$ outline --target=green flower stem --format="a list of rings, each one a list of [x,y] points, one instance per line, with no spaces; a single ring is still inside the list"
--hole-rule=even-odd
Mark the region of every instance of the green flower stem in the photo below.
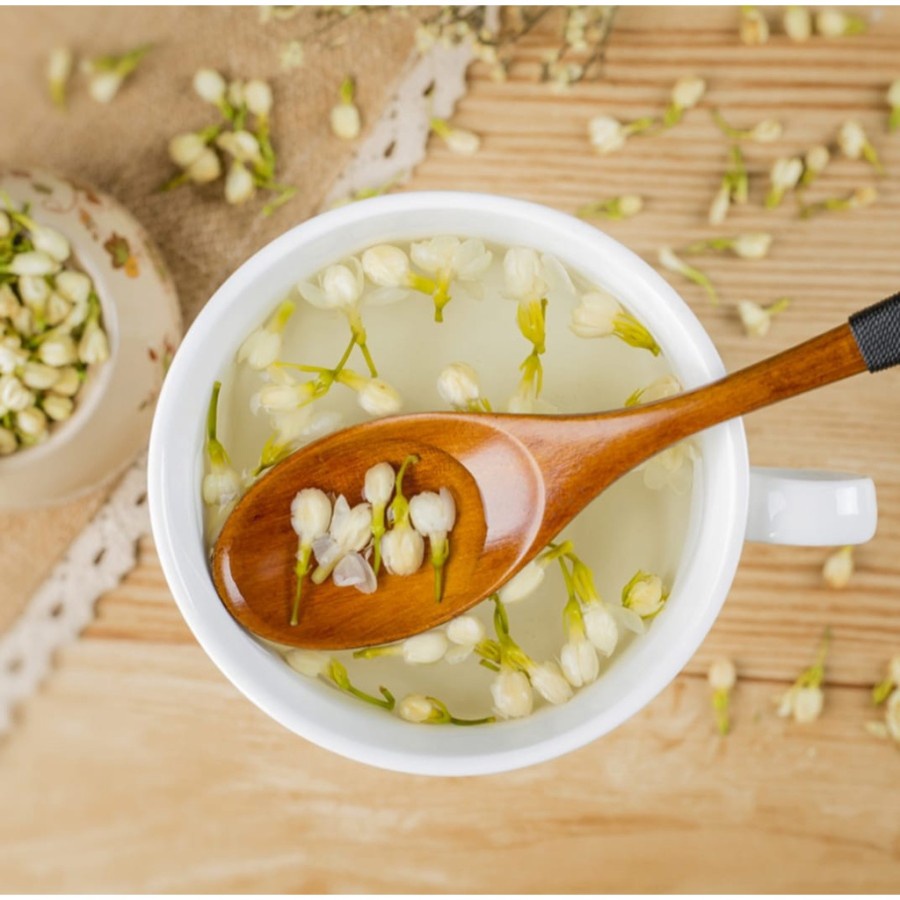
[[[434,308],[435,306],[434,317],[434,321],[441,324],[444,320],[443,315],[443,308],[450,302],[449,285],[445,280],[441,280],[438,284],[437,289],[433,294]]]
[[[303,580],[308,572],[311,552],[312,548],[310,544],[301,543],[299,547],[295,569],[296,581],[296,587],[290,622],[291,627],[298,625],[298,617],[302,591]]]
[[[738,204],[744,204],[748,201],[749,191],[749,178],[744,161],[742,152],[739,146],[735,144],[730,149],[730,165],[724,180],[728,184],[733,201]]]
[[[623,133],[626,138],[635,135],[643,133],[655,128],[659,128],[661,124],[659,120],[654,117],[647,116],[638,119],[623,126]]]
[[[679,123],[684,115],[685,108],[674,102],[671,102],[664,112],[662,123],[664,129],[670,128]]]
[[[719,305],[719,298],[716,290],[709,276],[697,268],[685,263],[684,263],[679,271],[681,275],[693,283],[703,288],[707,294],[711,302],[715,305]]]
[[[381,540],[386,532],[385,519],[385,504],[373,504],[372,509],[372,530],[374,551],[373,562],[373,570],[377,577],[380,570],[382,560],[381,545]]]
[[[893,691],[896,686],[891,678],[887,677],[873,687],[872,694],[872,700],[875,705],[879,705],[886,701]]]
[[[725,136],[734,141],[750,139],[753,134],[752,129],[744,130],[734,128],[726,122],[719,109],[711,109],[711,115],[716,125]]]
[[[395,481],[395,496],[391,503],[390,508],[393,518],[394,527],[407,527],[409,516],[409,504],[403,493],[402,483],[408,467],[419,463],[419,456],[411,454],[405,458],[397,474]]]
[[[173,190],[189,182],[190,178],[187,170],[184,170],[171,177],[161,185],[157,190],[161,193]]]
[[[343,81],[339,89],[339,96],[341,104],[346,105],[352,105],[354,101],[355,91],[355,84],[353,79],[348,75]]]
[[[499,664],[501,657],[501,652],[499,642],[486,638],[476,644],[473,651],[482,658],[482,663]]]
[[[367,346],[367,334],[358,311],[353,308],[348,314],[348,318],[354,342],[359,346],[372,378],[378,377],[378,372]]]
[[[443,579],[444,567],[449,556],[450,549],[449,544],[449,538],[445,535],[442,541],[431,541],[431,560],[434,571],[434,586],[435,602],[441,603],[443,594]]]
[[[381,646],[369,647],[358,649],[353,652],[353,657],[360,659],[371,659],[383,657],[398,656],[402,654],[402,648],[400,644],[390,644]]]
[[[885,175],[886,171],[879,157],[875,148],[868,140],[863,146],[862,151],[863,158],[873,167],[878,175]]]
[[[432,705],[433,709],[431,715],[420,724],[451,724],[459,726],[468,726],[486,724],[495,721],[495,717],[491,716],[475,719],[461,719],[452,715],[447,707],[443,702],[436,698],[428,695],[426,698]]]
[[[382,686],[378,688],[384,699],[375,697],[364,692],[352,685],[345,667],[337,659],[332,659],[327,670],[324,674],[341,690],[363,701],[390,711],[394,709],[395,699],[389,690]]]
[[[825,671],[825,663],[830,643],[831,635],[830,628],[826,628],[817,655],[815,663],[811,666],[802,672],[795,682],[795,686],[799,688],[810,687],[819,687],[824,679]]]
[[[781,203],[783,199],[785,191],[781,188],[773,186],[769,191],[765,199],[765,208],[770,209],[777,208]]]
[[[900,129],[900,107],[894,107],[891,111],[888,123],[888,131],[893,132]]]
[[[230,460],[224,447],[217,438],[217,408],[219,395],[221,388],[221,382],[216,381],[213,386],[207,414],[207,452],[211,465],[215,467],[230,465]]]
[[[297,188],[293,186],[288,186],[272,183],[265,186],[270,190],[278,192],[276,197],[263,207],[262,214],[265,216],[269,216],[294,196],[297,192]]]
[[[712,697],[712,703],[718,732],[723,736],[728,734],[730,730],[730,690],[721,688],[714,691]]]

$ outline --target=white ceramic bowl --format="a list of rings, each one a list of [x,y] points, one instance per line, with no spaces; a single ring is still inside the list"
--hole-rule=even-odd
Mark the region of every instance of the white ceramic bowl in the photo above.
[[[692,388],[723,375],[721,360],[705,331],[681,299],[651,267],[615,241],[575,218],[536,205],[499,197],[458,193],[412,193],[375,199],[336,209],[294,228],[252,257],[219,289],[193,325],[176,356],[162,392],[151,437],[149,479],[152,525],[161,562],[180,610],[202,646],[229,679],[257,705],[288,728],[323,747],[359,761],[399,771],[440,775],[480,774],[511,769],[553,758],[601,736],[636,713],[669,683],[693,655],[714,622],[734,576],[745,534],[749,488],[747,450],[741,421],[733,421],[698,436],[702,460],[697,466],[685,547],[667,607],[643,639],[630,643],[598,681],[563,706],[541,709],[531,718],[476,728],[416,727],[301,677],[253,639],[228,614],[212,587],[203,540],[203,514],[200,491],[203,469],[203,426],[210,382],[229,366],[240,343],[299,279],[372,244],[448,233],[471,236],[507,245],[523,244],[548,252],[622,300],[650,328],[682,383]]]
[[[94,487],[118,474],[145,446],[156,401],[168,363],[181,335],[181,316],[174,285],[156,249],[136,220],[118,202],[86,185],[44,170],[0,169],[0,186],[19,206],[28,202],[33,217],[41,224],[59,229],[70,240],[76,265],[92,277],[102,308],[111,350],[110,360],[95,368],[77,399],[71,419],[53,426],[48,441],[0,459],[0,509],[17,509],[63,502]]]

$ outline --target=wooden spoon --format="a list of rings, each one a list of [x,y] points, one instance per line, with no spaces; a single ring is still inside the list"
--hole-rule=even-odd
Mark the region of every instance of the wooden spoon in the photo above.
[[[851,317],[849,323],[705,387],[660,402],[598,414],[557,416],[428,413],[376,420],[337,432],[295,452],[257,482],[235,506],[215,545],[212,568],[217,591],[232,615],[253,633],[284,644],[321,649],[352,648],[395,641],[444,623],[492,594],[551,541],[591,500],[618,478],[668,446],[716,424],[860,372],[877,370],[900,363],[900,296],[896,295]],[[298,544],[290,519],[291,500],[301,488],[314,487],[346,496],[351,505],[360,501],[366,469],[383,460],[397,467],[411,453],[421,460],[407,471],[404,495],[447,487],[455,498],[459,518],[452,532],[442,602],[435,602],[430,563],[406,578],[381,572],[376,593],[365,595],[352,588],[305,582],[298,626],[288,625],[295,586],[294,563]]]

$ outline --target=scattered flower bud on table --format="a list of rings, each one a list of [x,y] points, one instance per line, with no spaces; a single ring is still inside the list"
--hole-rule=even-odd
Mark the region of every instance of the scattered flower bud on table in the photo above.
[[[830,38],[857,35],[867,32],[867,21],[859,15],[845,13],[835,8],[826,8],[816,14],[816,29],[819,35]]]
[[[67,99],[66,95],[67,87],[73,68],[74,59],[71,50],[66,47],[58,47],[53,49],[48,58],[46,73],[48,88],[51,99],[55,105],[61,108],[65,108]]]
[[[900,688],[900,653],[891,658],[889,662],[887,672],[885,678],[873,687],[872,697],[874,705],[879,705],[887,699]]]
[[[888,130],[892,132],[900,128],[900,79],[897,79],[891,84],[887,94],[887,100],[891,110],[888,125]]]
[[[734,141],[749,140],[758,143],[770,143],[776,141],[783,135],[783,125],[775,119],[763,119],[750,129],[738,129],[731,126],[724,118],[719,110],[712,110],[713,120],[725,136]]]
[[[355,85],[352,78],[348,77],[341,84],[339,92],[339,103],[332,108],[330,114],[330,124],[332,132],[338,137],[344,140],[353,140],[358,137],[361,131],[361,119],[359,110],[354,101]]]
[[[104,104],[112,101],[125,81],[134,73],[141,61],[151,49],[150,45],[143,45],[121,55],[110,55],[98,57],[85,61],[82,65],[83,71],[89,76],[89,94],[95,101]]]
[[[811,37],[813,24],[812,15],[808,7],[800,6],[790,6],[785,9],[782,20],[784,31],[793,42],[805,42]]]
[[[765,16],[757,7],[751,6],[741,6],[740,35],[741,42],[748,46],[756,46],[766,44],[769,38],[769,27]]]
[[[785,158],[783,157],[776,160],[770,171],[770,189],[766,197],[765,204],[766,208],[774,208],[780,205],[785,194],[797,186],[803,173],[803,161],[798,157]]]
[[[815,663],[800,674],[794,683],[782,696],[779,701],[777,713],[781,718],[793,717],[796,722],[803,724],[811,723],[819,717],[824,705],[824,694],[822,688],[825,671],[825,662],[830,641],[830,632],[826,629]]]
[[[745,331],[749,337],[764,337],[770,330],[772,318],[789,307],[790,303],[789,298],[782,298],[765,307],[752,301],[742,300],[737,302],[737,310]]]
[[[437,384],[437,390],[442,399],[454,409],[460,411],[491,411],[491,406],[487,399],[482,396],[477,374],[474,368],[465,363],[454,363],[442,370],[438,377]]]
[[[658,252],[658,262],[665,269],[681,276],[703,288],[713,305],[718,305],[719,301],[717,292],[710,278],[703,272],[695,267],[689,265],[679,258],[670,247],[662,247]]]
[[[583,205],[577,210],[576,215],[580,218],[605,218],[611,220],[620,220],[630,218],[641,212],[644,204],[642,196],[631,194],[626,194],[603,201],[598,201]]]
[[[685,111],[696,106],[702,98],[706,91],[706,83],[702,78],[691,76],[680,78],[676,83],[672,90],[670,103],[663,116],[663,128],[669,128],[680,122]]]
[[[475,133],[469,130],[452,126],[444,120],[439,118],[431,118],[430,123],[430,130],[438,136],[453,153],[464,156],[472,156],[479,151],[481,144],[481,138]]]
[[[884,175],[885,171],[875,148],[869,140],[861,124],[856,120],[847,120],[841,126],[838,132],[837,139],[838,146],[843,154],[850,159],[857,160],[862,158],[872,166],[879,175]]]
[[[846,546],[835,551],[827,557],[822,570],[823,580],[829,588],[838,590],[847,586],[853,574],[855,566],[854,561],[854,547]]]
[[[845,197],[833,197],[801,206],[801,218],[809,218],[815,215],[826,212],[838,212],[864,208],[870,206],[878,200],[878,191],[872,186],[865,186],[856,189],[849,195]]]
[[[736,683],[737,676],[734,664],[728,658],[718,658],[712,663],[708,672],[708,681],[713,691],[712,703],[718,731],[723,736],[729,733],[731,727],[730,714],[730,695]]]

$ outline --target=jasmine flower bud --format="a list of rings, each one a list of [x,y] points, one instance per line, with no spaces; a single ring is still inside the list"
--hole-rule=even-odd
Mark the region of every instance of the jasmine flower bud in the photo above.
[[[625,128],[618,120],[611,116],[605,115],[599,115],[589,120],[588,125],[589,139],[596,152],[601,155],[608,155],[624,146],[627,136]]]
[[[332,505],[328,497],[322,490],[312,488],[302,490],[296,494],[291,504],[291,521],[292,527],[302,543],[310,545],[320,537],[327,533],[332,517]]]
[[[239,109],[245,105],[244,88],[244,81],[237,79],[230,82],[227,87],[227,99],[229,104],[236,109]]]
[[[462,646],[473,646],[485,639],[485,628],[480,620],[470,615],[461,615],[451,620],[447,626],[447,638],[454,644]]]
[[[780,717],[792,716],[798,723],[807,723],[815,720],[820,714],[823,707],[824,698],[821,688],[825,672],[825,663],[830,637],[830,633],[827,628],[815,663],[801,673],[789,690],[784,693],[780,699],[777,712]]]
[[[888,733],[893,740],[900,743],[900,690],[895,690],[889,699],[887,705],[885,722]]]
[[[211,471],[204,477],[202,485],[202,494],[205,504],[212,506],[222,506],[234,499],[239,495],[241,488],[241,480],[237,472],[228,465],[214,465]]]
[[[448,535],[455,523],[456,515],[455,503],[451,494],[446,488],[441,488],[440,493],[423,492],[413,497],[409,502],[409,513],[414,529],[428,538],[431,551],[431,560],[435,575],[435,601],[441,602],[443,590],[443,569],[450,553]]]
[[[365,385],[358,391],[357,398],[360,406],[369,414],[373,416],[385,416],[397,413],[402,405],[402,399],[396,389],[382,379],[367,379]]]
[[[357,304],[362,292],[362,282],[351,269],[343,265],[333,265],[326,268],[322,276],[322,288],[329,307],[336,308],[349,308]]]
[[[251,132],[244,130],[239,130],[221,133],[216,139],[216,145],[225,152],[241,163],[259,164],[263,162],[258,139]]]
[[[793,698],[792,711],[793,717],[796,722],[803,724],[814,722],[820,715],[824,704],[824,695],[821,689],[816,686],[799,688]]]
[[[53,387],[60,378],[61,370],[38,362],[28,361],[22,367],[21,380],[26,386],[35,390],[48,390]],[[0,371],[4,370],[0,364]]]
[[[494,711],[503,718],[519,718],[527,716],[533,711],[533,698],[532,687],[527,676],[523,672],[504,666],[490,686]]]
[[[89,319],[78,345],[78,357],[80,361],[88,365],[101,363],[109,359],[109,346],[107,336],[94,317]]]
[[[750,130],[750,139],[758,143],[770,143],[778,140],[781,136],[783,132],[783,127],[779,121],[772,119],[766,119],[761,121]]]
[[[53,386],[53,391],[58,394],[65,396],[73,396],[78,393],[81,386],[81,380],[77,369],[71,366],[67,366],[59,369],[59,377]]]
[[[259,79],[251,79],[243,86],[243,99],[250,113],[261,118],[268,117],[273,104],[273,96],[269,84]]]
[[[69,365],[77,361],[78,357],[78,349],[73,339],[68,335],[57,335],[42,342],[38,350],[39,359],[45,364],[58,368]]]
[[[240,160],[234,159],[231,164],[225,182],[225,200],[232,205],[239,205],[251,199],[255,193],[256,186],[252,175]]]
[[[562,671],[568,681],[572,686],[577,688],[594,682],[599,674],[599,660],[594,645],[582,635],[576,635],[571,637],[561,649],[560,660]]]
[[[19,301],[7,282],[0,285],[0,318],[9,318],[13,316],[20,305]]]
[[[71,254],[70,242],[57,230],[47,226],[42,226],[30,221],[29,230],[35,249],[44,253],[58,263],[65,262]]]
[[[424,539],[419,533],[411,528],[395,528],[383,535],[381,543],[381,551],[383,562],[390,573],[400,575],[410,575],[416,572],[421,566],[424,559]]]
[[[450,126],[444,119],[432,118],[430,124],[431,130],[441,138],[450,151],[458,155],[471,156],[479,151],[481,144],[481,138],[475,133],[469,130]]]
[[[19,293],[24,303],[33,308],[44,308],[46,302],[49,297],[51,290],[45,278],[33,276],[24,276],[19,278],[18,285]]]
[[[801,6],[789,6],[783,14],[783,29],[790,39],[796,42],[805,42],[812,34],[812,17],[808,8]]]
[[[672,90],[672,102],[684,109],[689,109],[695,106],[700,101],[706,90],[706,83],[702,78],[690,76],[681,78],[677,81]]]
[[[0,374],[11,374],[28,360],[28,352],[20,348],[2,344],[0,347]],[[52,372],[55,380],[57,374],[55,369],[48,369]],[[23,380],[27,385],[28,383],[23,376]]]
[[[338,104],[332,108],[330,115],[330,121],[332,132],[338,137],[345,140],[352,140],[359,136],[361,129],[361,120],[359,111],[354,102],[355,86],[352,78],[348,77],[342,82],[339,93],[340,99]]]
[[[833,589],[841,589],[847,586],[854,572],[854,548],[850,546],[845,546],[833,552],[826,560],[823,567],[823,579],[826,585]]]
[[[819,34],[825,37],[833,38],[861,34],[865,32],[867,28],[866,20],[857,15],[850,15],[834,8],[828,8],[819,12],[816,17],[816,27]]]
[[[121,87],[124,78],[116,71],[100,71],[91,74],[88,87],[91,98],[96,102],[105,104],[111,102]]]
[[[55,105],[61,108],[66,106],[66,88],[73,69],[73,54],[67,47],[57,47],[51,53],[48,59],[46,74],[50,96]]]
[[[448,649],[448,643],[444,633],[437,631],[433,631],[413,636],[402,643],[402,657],[405,663],[415,665],[431,664],[440,660]]]
[[[842,124],[838,132],[837,141],[842,153],[849,158],[855,160],[862,158],[869,162],[879,174],[884,174],[884,169],[881,163],[876,150],[869,140],[861,124],[855,120],[848,120]]]
[[[622,594],[622,605],[627,609],[631,609],[643,618],[651,618],[657,615],[663,607],[669,593],[664,591],[661,579],[657,576],[639,570],[623,589]]]
[[[0,410],[16,412],[22,411],[32,406],[35,401],[35,395],[23,385],[21,381],[14,375],[10,374],[0,375]]]
[[[577,210],[576,215],[580,218],[604,217],[610,220],[620,220],[633,217],[642,211],[644,204],[643,198],[639,195],[633,194],[626,194],[604,201],[599,201],[583,205]]]
[[[717,225],[722,224],[725,220],[729,211],[731,202],[731,187],[727,181],[723,181],[711,204],[708,216],[708,220],[711,225]]]
[[[22,276],[42,276],[51,275],[60,270],[60,262],[45,251],[35,250],[17,254],[7,266],[6,271],[12,274]]]
[[[408,257],[400,248],[390,245],[379,245],[368,249],[362,254],[361,263],[366,276],[376,285],[386,287],[402,286],[408,283],[410,272],[410,265]]]
[[[0,456],[6,456],[15,453],[18,448],[18,442],[14,432],[4,427],[0,426]]]
[[[38,442],[46,436],[47,430],[47,416],[37,407],[31,406],[15,414],[15,426],[20,435],[30,443]]]
[[[479,408],[481,398],[477,375],[473,367],[465,363],[454,363],[442,370],[437,381],[437,390],[442,399],[456,410],[470,410]]]
[[[677,256],[670,247],[662,247],[658,253],[658,259],[661,266],[670,271],[681,275],[704,289],[713,304],[718,304],[718,295],[710,278],[702,271],[686,263]]]
[[[42,404],[43,410],[49,419],[56,421],[62,421],[68,419],[71,415],[74,408],[74,404],[71,398],[51,393],[43,398]]]
[[[617,646],[619,638],[619,630],[615,619],[606,606],[601,603],[592,603],[583,610],[584,627],[589,640],[598,651],[607,657],[611,656]]]
[[[747,259],[762,259],[768,254],[772,241],[772,235],[767,233],[750,233],[739,235],[731,240],[731,249],[737,256]]]
[[[195,183],[202,184],[209,183],[219,178],[221,174],[221,164],[218,155],[208,146],[195,161],[191,163],[185,171],[189,179]]]
[[[740,35],[742,43],[749,46],[766,44],[769,37],[769,26],[763,14],[758,8],[751,6],[743,6],[741,10]]]
[[[637,390],[626,399],[624,406],[628,407],[645,403],[649,403],[668,398],[682,392],[683,388],[679,381],[670,373],[655,380],[643,388]]]
[[[427,696],[417,694],[409,694],[398,705],[397,710],[400,717],[405,720],[414,723],[424,723],[432,721],[437,721],[436,716],[440,716],[440,711]]]
[[[785,193],[797,186],[803,172],[803,162],[797,157],[780,158],[775,161],[770,172],[770,178],[771,186],[765,202],[767,208],[777,207],[781,202]]]
[[[237,356],[238,363],[245,362],[253,369],[259,371],[266,369],[276,361],[281,350],[283,331],[296,306],[290,301],[284,301],[278,308],[263,327],[257,329],[248,336],[240,347]]]
[[[395,475],[393,467],[388,462],[382,462],[367,470],[364,480],[363,497],[374,506],[384,507],[390,499],[394,489]]]
[[[572,313],[570,328],[578,336],[584,338],[596,338],[614,335],[633,347],[647,349],[655,356],[660,353],[660,348],[645,327],[633,316],[624,310],[615,298],[604,292],[592,291],[583,295],[579,305]]]
[[[314,678],[325,674],[329,666],[331,659],[328,654],[316,651],[297,649],[292,649],[284,652],[284,659],[291,668],[307,677]]]
[[[790,301],[786,298],[782,298],[765,308],[752,301],[742,300],[738,302],[737,307],[741,322],[747,335],[753,337],[764,337],[770,329],[772,318],[788,308]]]
[[[807,152],[804,158],[804,170],[800,182],[801,186],[808,187],[827,166],[830,160],[830,153],[827,147],[823,145],[816,145]]]
[[[55,276],[55,290],[64,298],[72,303],[86,303],[93,288],[92,280],[86,274],[70,270],[64,270]]]
[[[715,690],[721,690],[728,691],[732,689],[736,682],[736,670],[734,665],[728,658],[718,658],[713,661],[708,672],[708,680],[711,687]]]
[[[534,689],[546,700],[552,704],[559,705],[568,701],[572,696],[572,689],[555,662],[550,661],[528,668],[528,676]]]
[[[529,248],[518,247],[509,249],[504,257],[503,265],[505,289],[508,296],[521,302],[533,301],[543,299],[546,295],[548,288],[545,278],[542,264],[537,252]]]
[[[521,601],[535,592],[544,580],[546,565],[537,560],[532,560],[515,575],[500,589],[499,594],[501,602],[506,605]]]
[[[193,133],[182,133],[171,138],[168,145],[168,150],[170,158],[176,165],[183,169],[190,167],[204,152],[207,148],[207,143],[200,134]]]
[[[217,71],[210,69],[200,69],[195,74],[193,80],[193,87],[198,96],[203,100],[214,105],[220,104],[225,97],[226,87],[225,79]]]

